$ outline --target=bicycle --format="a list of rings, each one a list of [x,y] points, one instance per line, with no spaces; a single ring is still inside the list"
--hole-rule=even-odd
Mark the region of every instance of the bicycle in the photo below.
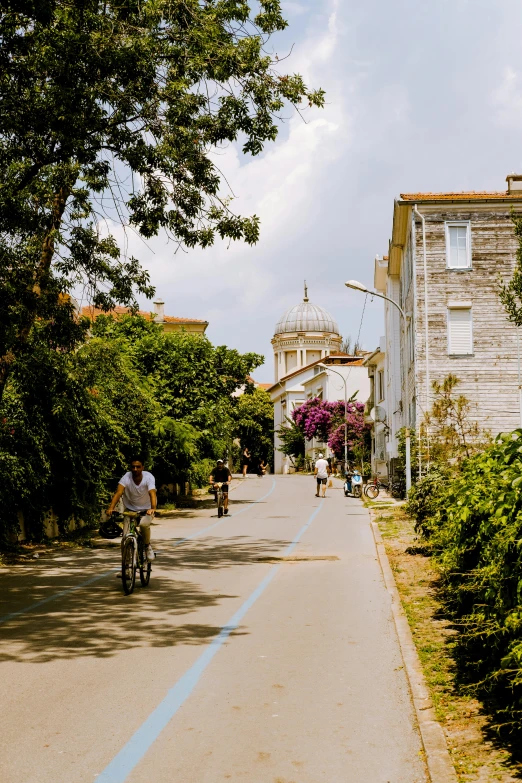
[[[374,499],[378,497],[380,489],[386,489],[385,485],[380,481],[378,477],[375,477],[372,481],[365,484],[364,489],[364,494],[370,499]]]
[[[218,518],[222,518],[224,511],[224,493],[222,488],[223,486],[223,482],[216,482],[213,487],[215,495],[215,499],[217,503],[218,511]]]
[[[136,573],[139,569],[141,586],[145,587],[149,584],[151,572],[151,563],[147,559],[143,539],[137,528],[144,512],[126,511],[119,515],[115,512],[114,516],[128,517],[130,521],[128,533],[122,537],[122,583],[124,592],[127,596],[132,593],[135,587]]]

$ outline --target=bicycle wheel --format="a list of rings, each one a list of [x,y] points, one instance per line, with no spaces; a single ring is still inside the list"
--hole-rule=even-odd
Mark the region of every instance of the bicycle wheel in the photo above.
[[[127,596],[132,593],[135,585],[135,542],[134,538],[130,538],[125,542],[122,557],[122,583],[124,592]]]
[[[144,547],[142,542],[140,542],[138,551],[140,580],[142,586],[146,586],[149,584],[151,571],[151,563],[147,559],[145,554]]]
[[[223,494],[220,490],[218,496],[218,518],[221,518],[223,515]]]
[[[365,492],[368,498],[373,499],[377,498],[379,493],[379,488],[374,484],[367,484],[365,487]]]

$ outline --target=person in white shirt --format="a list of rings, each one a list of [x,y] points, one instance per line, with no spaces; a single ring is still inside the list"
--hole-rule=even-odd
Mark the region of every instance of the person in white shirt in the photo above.
[[[144,470],[144,464],[142,458],[134,458],[130,464],[131,470],[125,474],[120,480],[116,491],[106,512],[108,516],[112,514],[121,497],[126,510],[143,512],[139,525],[141,534],[145,548],[146,557],[151,562],[154,558],[154,553],[150,542],[151,538],[151,530],[150,525],[156,509],[157,501],[155,478],[151,473]],[[127,517],[124,524],[123,535],[127,533],[130,522]]]
[[[314,476],[316,477],[317,485],[316,497],[320,497],[320,489],[322,489],[322,497],[326,497],[326,491],[327,481],[331,471],[328,461],[324,458],[321,452],[318,459],[315,463]]]

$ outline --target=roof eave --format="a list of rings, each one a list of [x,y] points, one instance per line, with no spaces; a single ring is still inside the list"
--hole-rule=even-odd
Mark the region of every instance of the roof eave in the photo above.
[[[505,197],[491,198],[476,198],[472,197],[462,198],[440,198],[428,197],[424,198],[420,197],[415,199],[398,199],[396,203],[400,206],[408,206],[412,207],[416,204],[420,205],[423,204],[425,205],[432,204],[436,205],[441,204],[514,204],[522,205],[522,192],[520,196],[516,196],[510,195]]]
[[[410,212],[413,205],[411,202],[406,202],[396,199],[394,202],[394,207],[392,237],[390,241],[389,253],[388,270],[388,275],[398,275],[400,271],[403,251],[406,245],[408,232]]]

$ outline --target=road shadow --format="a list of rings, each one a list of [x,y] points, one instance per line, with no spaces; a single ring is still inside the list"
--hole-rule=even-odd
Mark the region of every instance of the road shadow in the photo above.
[[[238,537],[225,541],[208,537],[169,551],[169,542],[161,542],[161,570],[154,568],[149,586],[141,589],[138,577],[135,592],[130,596],[123,596],[121,582],[114,574],[60,597],[42,606],[13,618],[1,627],[0,662],[9,661],[40,663],[56,660],[89,657],[108,658],[126,649],[154,647],[169,647],[181,644],[201,645],[206,643],[217,635],[222,628],[212,624],[198,623],[196,613],[192,623],[182,622],[185,615],[240,597],[202,589],[196,582],[179,577],[184,572],[254,565],[258,568],[268,568],[267,564],[260,564],[259,559],[278,552],[289,542]],[[78,562],[71,556],[68,561],[48,569],[32,570],[29,585],[11,588],[11,596],[15,605],[6,611],[18,611],[22,592],[27,606],[73,586],[72,574],[78,577]],[[106,551],[102,560],[92,553],[101,573],[110,565]],[[88,579],[97,573],[92,567],[82,573]],[[118,565],[116,551],[111,565]],[[235,634],[248,633],[243,626]]]
[[[237,536],[224,540],[217,537],[208,536],[194,541],[189,541],[171,547],[168,541],[161,544],[159,557],[162,564],[176,571],[184,569],[200,569],[207,570],[225,568],[259,562],[259,558],[273,556],[289,545],[290,540],[260,539],[253,542],[250,537],[242,536]]]
[[[178,501],[178,506],[179,510],[192,509],[209,509],[216,508],[216,502],[213,496],[209,494],[208,496],[201,496],[193,498],[189,497],[185,498],[180,498]],[[236,499],[231,496],[229,502],[231,507],[237,505],[256,505],[267,501],[254,501],[251,499]],[[172,514],[174,517],[177,511],[173,509]]]

